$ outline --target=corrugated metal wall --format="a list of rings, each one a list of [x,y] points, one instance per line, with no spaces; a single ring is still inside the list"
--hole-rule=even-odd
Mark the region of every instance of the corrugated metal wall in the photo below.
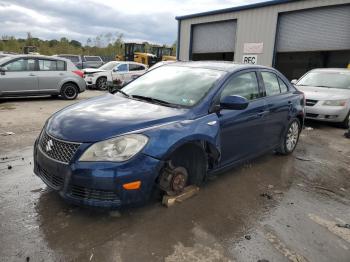
[[[187,19],[181,21],[180,36],[180,41],[179,60],[188,60],[190,49],[191,27],[194,24],[237,19],[237,25],[235,51],[235,56],[234,60],[238,62],[242,62],[244,43],[263,43],[264,46],[262,54],[258,54],[258,64],[272,66],[278,17],[279,13],[305,9],[332,5],[336,5],[350,3],[349,0],[303,0],[289,3],[270,6],[254,9],[245,10],[234,12],[207,16]]]
[[[325,8],[320,8],[287,13],[280,15],[279,20],[279,27],[277,37],[277,52],[317,51],[338,50],[350,50],[350,4],[346,6],[336,6]]]

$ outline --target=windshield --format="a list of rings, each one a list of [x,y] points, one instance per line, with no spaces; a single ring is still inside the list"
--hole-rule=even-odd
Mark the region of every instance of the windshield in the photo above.
[[[350,71],[349,73],[345,72],[324,72],[318,71],[320,72],[311,72],[305,75],[296,85],[305,86],[324,87],[331,88],[350,89]]]
[[[109,62],[105,64],[100,67],[99,68],[99,69],[104,70],[111,70],[120,63],[112,61],[110,62]]]
[[[153,70],[130,83],[122,89],[127,94],[133,96],[141,96],[160,100],[172,104],[188,107],[192,106],[199,102],[208,92],[218,79],[226,73],[226,72],[215,70],[199,68],[193,68],[178,66],[163,66]]]

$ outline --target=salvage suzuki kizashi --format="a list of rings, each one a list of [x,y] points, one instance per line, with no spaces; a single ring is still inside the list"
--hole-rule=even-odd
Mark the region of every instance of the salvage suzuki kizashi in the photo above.
[[[34,146],[35,172],[50,188],[57,190],[62,197],[73,204],[89,206],[114,208],[131,204],[141,203],[148,199],[153,189],[158,188],[169,194],[178,194],[188,185],[200,185],[208,174],[220,171],[264,153],[274,151],[284,154],[290,154],[295,149],[304,120],[304,95],[292,86],[284,76],[272,68],[252,65],[242,65],[224,62],[175,62],[152,70],[123,87],[115,93],[94,98],[66,107],[48,119]]]

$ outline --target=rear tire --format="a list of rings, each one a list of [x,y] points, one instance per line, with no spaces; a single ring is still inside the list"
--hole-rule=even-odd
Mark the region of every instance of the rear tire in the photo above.
[[[105,77],[99,77],[96,81],[96,88],[100,90],[104,90],[103,91],[107,90],[108,86],[107,88],[107,78]]]
[[[295,119],[291,120],[286,130],[283,135],[283,140],[282,138],[281,145],[275,150],[279,153],[283,155],[287,155],[292,153],[296,147],[298,142],[301,129],[301,125],[299,120],[298,119]]]
[[[350,125],[350,110],[346,117],[344,121],[341,123],[341,127],[346,128],[344,129],[349,129]]]
[[[61,89],[61,96],[66,100],[73,100],[77,98],[78,94],[78,89],[76,85],[72,83],[67,83],[63,85]]]

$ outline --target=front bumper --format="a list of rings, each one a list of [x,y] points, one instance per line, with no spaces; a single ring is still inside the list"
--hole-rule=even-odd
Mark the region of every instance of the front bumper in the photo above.
[[[322,106],[316,105],[314,106],[307,106],[305,107],[306,111],[306,117],[307,119],[311,119],[330,122],[343,122],[345,119],[349,111],[349,109],[345,107],[333,106]]]
[[[77,157],[73,158],[72,163],[67,164],[54,160],[46,155],[38,145],[36,140],[34,148],[34,173],[42,179],[48,187],[58,192],[66,201],[76,205],[94,207],[107,208],[111,209],[134,204],[141,204],[148,200],[153,188],[161,166],[161,161],[143,154],[139,154],[130,160],[122,163],[110,162],[82,162],[74,161]],[[142,186],[136,190],[127,190],[123,188],[123,184],[140,180]]]

